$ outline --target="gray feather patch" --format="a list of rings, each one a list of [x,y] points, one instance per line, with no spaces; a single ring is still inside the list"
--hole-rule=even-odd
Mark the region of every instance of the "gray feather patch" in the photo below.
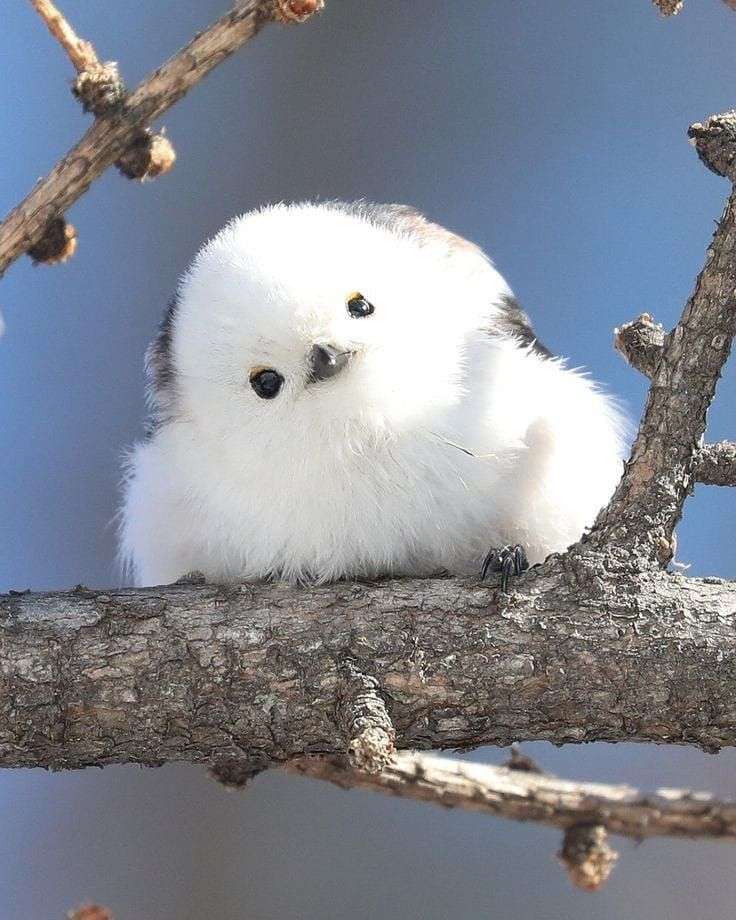
[[[148,399],[151,411],[146,424],[146,434],[151,437],[158,428],[173,417],[176,394],[176,377],[172,352],[172,338],[179,301],[178,294],[175,294],[169,302],[159,326],[157,334],[146,351],[145,365],[148,382]]]

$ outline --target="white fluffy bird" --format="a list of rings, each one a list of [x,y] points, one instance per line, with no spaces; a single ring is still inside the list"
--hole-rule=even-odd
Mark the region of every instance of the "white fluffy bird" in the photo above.
[[[479,248],[405,206],[331,203],[270,206],[233,220],[201,250],[184,279],[147,354],[152,418],[148,437],[135,447],[129,462],[122,513],[121,555],[138,584],[169,583],[194,570],[215,582],[272,578],[319,583],[349,577],[478,572],[484,559],[506,573],[524,567],[520,551],[487,556],[489,547],[523,546],[532,563],[578,539],[611,494],[621,472],[623,422],[614,404],[584,375],[565,366],[540,344],[503,278]]]

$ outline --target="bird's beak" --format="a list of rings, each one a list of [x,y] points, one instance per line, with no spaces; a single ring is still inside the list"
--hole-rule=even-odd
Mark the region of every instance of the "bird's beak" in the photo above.
[[[353,353],[349,351],[340,351],[330,345],[314,344],[311,349],[308,356],[309,375],[308,379],[309,383],[326,380],[336,375],[346,367]]]

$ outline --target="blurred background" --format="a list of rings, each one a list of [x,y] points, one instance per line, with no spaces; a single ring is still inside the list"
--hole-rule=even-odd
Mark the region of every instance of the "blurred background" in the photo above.
[[[587,368],[638,417],[646,383],[611,350],[612,328],[647,309],[669,328],[678,319],[729,188],[699,163],[684,134],[689,123],[735,105],[736,14],[717,0],[690,0],[681,16],[663,21],[647,0],[454,0],[328,0],[325,14],[304,27],[271,27],[201,84],[164,119],[180,157],[173,174],[141,188],[110,171],[69,213],[81,236],[77,256],[66,266],[34,268],[25,258],[0,283],[0,302],[8,329],[0,344],[0,590],[116,583],[114,528],[121,454],[140,435],[144,412],[142,354],[179,275],[201,243],[234,215],[268,201],[325,196],[409,202],[487,248],[532,315],[543,342]],[[260,777],[245,793],[226,793],[199,768],[181,765],[155,770],[121,767],[67,774],[4,770],[0,775],[0,919],[53,920],[86,898],[108,904],[119,920],[312,920],[536,918],[714,920],[733,915],[736,886],[732,846],[655,841],[621,845],[622,857],[607,888],[595,896],[574,891],[553,858],[560,836],[549,830],[445,811],[272,774]],[[4,0],[0,36],[0,212],[8,211],[77,139],[88,123],[68,91],[72,70],[25,0]],[[226,0],[63,0],[64,12],[105,58],[117,60],[131,86],[227,7]],[[710,788],[736,798],[736,755],[629,745],[555,748],[535,743],[524,748],[552,772],[577,778]],[[734,492],[698,487],[680,530],[680,557],[695,573],[735,577]],[[710,416],[710,439],[735,436],[736,387],[729,367]],[[472,756],[498,763],[506,754],[487,748]]]

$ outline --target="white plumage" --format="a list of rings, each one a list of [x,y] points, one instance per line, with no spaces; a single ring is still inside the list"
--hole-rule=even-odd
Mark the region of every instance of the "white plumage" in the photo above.
[[[122,513],[121,554],[138,584],[168,583],[193,570],[216,582],[269,577],[313,581],[392,574],[477,573],[489,547],[520,542],[533,563],[577,540],[611,494],[621,472],[623,418],[591,381],[539,347],[502,277],[478,248],[401,206],[328,204],[277,205],[235,219],[201,250],[186,276],[148,357],[153,421],[149,437],[135,447],[129,462]],[[278,393],[262,399],[250,381],[267,369],[284,379]],[[340,365],[315,376],[315,355]],[[348,310],[349,301],[368,314],[355,317]],[[280,377],[267,375],[259,380],[276,387]]]

